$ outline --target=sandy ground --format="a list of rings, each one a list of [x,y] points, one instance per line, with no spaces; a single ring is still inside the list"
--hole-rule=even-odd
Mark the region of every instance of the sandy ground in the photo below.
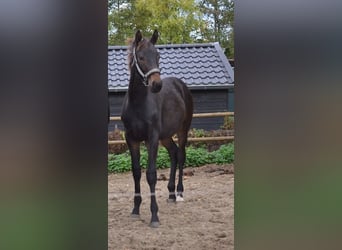
[[[149,228],[150,216],[150,207],[149,189],[144,171],[142,175],[141,186],[143,200],[140,209],[140,219],[134,219],[129,216],[133,206],[133,196],[134,186],[132,173],[112,174],[108,175],[108,249],[214,249],[234,249],[234,165],[208,165],[196,168],[185,168],[184,173],[184,202],[167,203],[168,193],[167,185],[169,173],[169,169],[158,170],[157,175],[159,179],[156,188],[157,201],[159,208],[159,217],[161,225],[157,228]]]

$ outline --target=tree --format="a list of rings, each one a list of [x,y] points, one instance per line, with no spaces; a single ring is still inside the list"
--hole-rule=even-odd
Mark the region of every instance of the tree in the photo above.
[[[204,41],[216,41],[220,43],[223,48],[225,48],[227,57],[234,57],[234,35],[233,31],[234,25],[234,0],[200,0],[199,4],[201,11],[204,15],[204,19],[206,20],[206,26],[201,30],[202,36]]]
[[[222,48],[224,48],[227,58],[234,58],[234,0],[109,0],[108,5],[108,34],[109,39],[108,43],[111,45],[122,45],[126,44],[128,38],[133,37],[135,31],[139,29],[148,37],[156,28],[160,33],[159,44],[180,43],[207,42],[219,42]]]
[[[157,28],[161,35],[159,41],[160,44],[171,43],[190,43],[195,41],[200,31],[200,27],[203,26],[204,22],[198,6],[195,2],[195,0],[138,0],[131,1],[123,0],[113,0],[109,2],[108,29],[109,27],[109,44],[117,44],[115,45],[125,44],[127,37],[133,35],[136,29],[140,29],[145,34],[150,33]]]
[[[136,10],[140,14],[146,15],[144,16],[137,16],[137,20],[145,19],[144,27],[140,26],[139,28],[145,31],[150,32],[156,28],[161,32],[160,43],[190,43],[195,40],[201,24],[202,20],[200,11],[194,0],[143,0],[137,0]]]
[[[135,0],[109,0],[108,3],[108,45],[123,45],[132,32],[132,28],[134,21],[132,14],[134,12],[134,8]]]

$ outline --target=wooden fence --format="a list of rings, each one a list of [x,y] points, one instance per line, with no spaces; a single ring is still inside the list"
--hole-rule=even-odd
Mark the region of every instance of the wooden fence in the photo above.
[[[234,116],[234,112],[217,112],[213,113],[201,113],[193,114],[193,118],[202,118],[219,117]],[[234,136],[219,136],[215,137],[190,137],[189,136],[188,141],[198,142],[196,141],[209,141],[228,140],[234,140]],[[124,140],[110,140],[109,139],[108,144],[123,144],[127,142]],[[110,121],[121,121],[121,117],[119,116],[112,116],[111,118],[110,116]],[[174,141],[177,142],[177,138],[174,138]]]

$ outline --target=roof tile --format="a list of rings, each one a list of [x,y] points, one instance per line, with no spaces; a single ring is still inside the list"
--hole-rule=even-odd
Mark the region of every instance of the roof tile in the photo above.
[[[185,81],[190,88],[202,87],[209,88],[214,86],[217,87],[226,87],[234,83],[234,73],[228,61],[224,55],[221,48],[218,43],[211,43],[209,44],[190,44],[168,45],[158,45],[156,46],[160,54],[160,66],[162,78],[169,76],[175,76]],[[127,90],[128,87],[129,75],[127,64],[127,46],[110,46],[108,49],[108,87],[110,91],[118,91]]]

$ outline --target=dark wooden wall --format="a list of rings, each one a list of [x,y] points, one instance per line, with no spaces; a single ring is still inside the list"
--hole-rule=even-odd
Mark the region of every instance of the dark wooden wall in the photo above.
[[[110,92],[109,95],[110,113],[111,116],[120,116],[121,114],[121,110],[124,97],[125,96],[125,92]],[[119,129],[123,130],[123,125],[121,121],[110,121],[108,128],[108,131],[113,131],[115,127],[118,127]]]
[[[228,90],[192,90],[194,105],[194,113],[210,113],[215,112],[228,111]],[[209,130],[219,129],[223,124],[223,117],[215,117],[211,118],[193,118],[192,125],[193,128]]]
[[[233,92],[226,90],[228,89],[222,89],[212,90],[209,89],[205,90],[191,90],[193,96],[194,104],[194,113],[206,113],[226,111],[234,111],[233,103]],[[209,130],[219,129],[223,124],[223,117],[215,117],[213,118],[193,118],[192,124],[192,128],[202,129]],[[110,108],[110,112],[111,116],[120,116],[122,104],[125,93],[123,92],[110,92],[109,95]],[[112,131],[116,126],[120,129],[124,129],[121,121],[111,121],[108,128],[108,131]]]

